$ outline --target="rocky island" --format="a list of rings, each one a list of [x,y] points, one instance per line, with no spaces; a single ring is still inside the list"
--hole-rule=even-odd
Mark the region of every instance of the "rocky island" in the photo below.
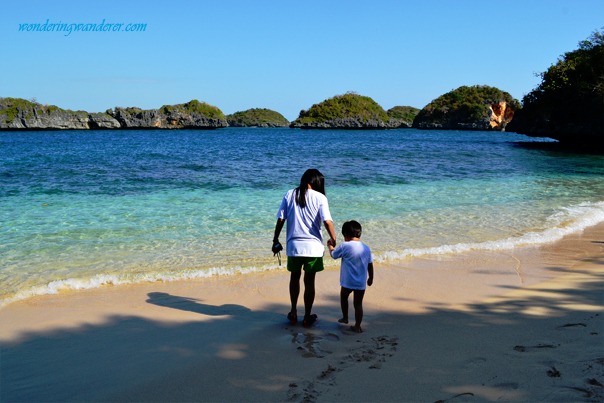
[[[411,128],[414,120],[418,113],[419,113],[420,109],[410,106],[395,106],[387,111],[387,113],[390,118],[390,125],[399,128]]]
[[[318,104],[314,104],[307,110],[301,110],[299,117],[290,124],[290,128],[313,129],[384,129],[395,128],[401,123],[398,121],[391,121],[390,117],[382,107],[369,97],[350,92],[345,94],[332,97]]]
[[[435,99],[421,110],[417,115],[413,123],[413,128],[426,129],[479,130],[490,130],[503,131],[512,120],[516,111],[520,108],[520,103],[509,94],[494,87],[476,85],[478,86],[462,86]]]
[[[197,100],[175,105],[165,105],[158,109],[145,110],[134,107],[118,107],[99,113],[66,110],[53,105],[46,105],[18,98],[0,98],[0,130],[129,129],[212,129],[230,126],[257,127],[286,127],[308,129],[388,129],[413,127],[419,129],[512,131],[536,137],[548,137],[559,140],[561,146],[568,145],[604,153],[604,31],[594,32],[588,40],[580,42],[577,50],[565,54],[541,76],[542,83],[523,98],[522,105],[508,93],[497,88],[484,85],[462,86],[435,99],[421,110],[408,106],[396,106],[386,111],[371,98],[351,92],[330,98],[301,111],[298,118],[291,123],[279,113],[268,109],[255,108],[225,116],[219,108]]]
[[[166,129],[213,129],[227,127],[228,125],[226,117],[220,109],[204,102],[200,102],[196,100],[192,100],[186,104],[169,105],[165,105],[158,109],[143,110],[138,108],[115,108],[115,110],[108,110],[107,113],[118,121],[122,128],[133,129],[147,129],[151,128]]]
[[[229,125],[233,127],[288,127],[290,123],[285,117],[278,112],[264,108],[254,108],[243,111],[236,112],[226,117]]]
[[[42,105],[34,101],[29,101],[19,98],[0,98],[0,130],[50,130],[73,129],[115,129],[120,128],[119,122],[106,113],[90,113],[83,111],[76,111],[66,110],[53,105]]]
[[[184,104],[172,105],[165,105],[158,109],[145,110],[135,107],[110,109],[104,113],[94,113],[66,110],[53,105],[43,105],[36,102],[17,98],[0,98],[0,130],[75,130],[98,129],[179,129],[183,128],[198,129],[214,129],[228,126],[226,118],[220,109],[205,103],[194,100]]]

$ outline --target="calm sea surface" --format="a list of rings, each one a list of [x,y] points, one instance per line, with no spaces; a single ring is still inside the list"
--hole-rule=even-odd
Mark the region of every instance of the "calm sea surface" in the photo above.
[[[315,131],[230,128],[213,131],[56,131],[0,133],[0,304],[67,288],[93,288],[101,285],[190,278],[280,269],[270,250],[276,212],[284,192],[296,186],[306,168],[318,168],[326,177],[326,190],[338,234],[344,220],[355,219],[363,223],[364,241],[371,246],[377,261],[427,254],[457,253],[472,249],[506,249],[521,245],[546,243],[604,220],[604,156],[566,154],[525,146],[524,142],[544,141],[510,133],[399,130],[381,131]]]

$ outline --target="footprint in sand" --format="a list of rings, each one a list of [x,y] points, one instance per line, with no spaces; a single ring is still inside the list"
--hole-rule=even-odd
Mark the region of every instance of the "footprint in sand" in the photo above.
[[[568,386],[569,388],[582,393],[584,397],[597,401],[604,402],[604,357],[600,357],[583,363],[582,373],[585,377],[584,385],[573,387]]]
[[[573,329],[588,328],[589,326],[588,327],[589,322],[598,317],[599,317],[599,313],[590,316],[586,318],[585,318],[583,322],[579,322],[569,323],[562,325],[558,326],[556,329],[560,330],[563,329]],[[598,335],[598,332],[592,332],[589,334],[594,335]]]
[[[368,369],[379,369],[388,357],[392,357],[396,351],[398,343],[398,337],[379,336],[366,340],[357,340],[360,346],[349,351],[349,354],[339,361],[338,365],[329,363],[325,369],[313,379],[297,383],[290,383],[286,401],[307,402],[315,402],[324,392],[337,386],[337,374],[359,363],[369,363]],[[293,335],[292,342],[301,345],[297,348],[304,352],[302,356],[319,358],[332,353],[319,349],[321,340],[338,341],[339,337],[332,332],[324,336],[318,336],[312,333],[297,333]]]
[[[312,402],[316,401],[323,391],[336,385],[335,374],[342,370],[328,364],[328,367],[323,371],[313,380],[304,382],[304,386],[301,386],[296,383],[290,383],[287,397],[288,401]]]
[[[438,400],[434,403],[444,403],[450,401],[459,397],[463,397],[468,396],[473,397],[475,396],[474,393],[468,392],[464,392],[466,393],[462,393],[455,395],[454,395],[447,399],[442,400]]]
[[[588,326],[584,323],[570,323],[556,327],[559,329],[577,327],[586,327]]]
[[[366,342],[360,342],[363,344],[358,348],[353,350],[343,362],[349,361],[347,362],[357,363],[366,362],[370,363],[369,368],[372,369],[380,369],[383,363],[388,357],[392,357],[397,348],[398,342],[398,338],[391,338],[387,336],[379,336],[372,338]]]
[[[557,377],[561,377],[561,374],[559,370],[552,366],[549,370],[546,371],[547,376],[553,378]]]
[[[287,401],[294,402],[313,402],[317,400],[318,394],[314,389],[313,383],[309,383],[306,387],[302,387],[296,383],[290,383],[287,395]]]
[[[487,361],[487,359],[482,357],[475,357],[470,359],[469,359],[465,362],[465,366],[468,367],[474,367],[479,366],[486,363]]]
[[[526,346],[518,345],[513,348],[515,351],[522,352],[529,352],[537,350],[546,349],[550,349],[559,347],[559,345],[547,344],[538,344],[534,346]]]
[[[329,333],[326,337],[316,335],[310,332],[306,333],[301,333],[297,332],[292,335],[292,343],[298,344],[297,349],[301,351],[304,358],[322,358],[332,353],[333,352],[323,349],[321,346],[322,341],[326,339],[333,340],[338,340],[337,335]]]

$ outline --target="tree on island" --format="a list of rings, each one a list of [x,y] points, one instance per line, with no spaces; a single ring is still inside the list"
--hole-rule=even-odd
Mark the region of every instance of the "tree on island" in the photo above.
[[[563,144],[586,147],[604,153],[604,29],[594,32],[588,39],[580,42],[578,49],[564,54],[547,71],[540,74],[542,81],[534,90],[524,96],[522,109],[511,125],[510,130],[531,136],[541,137],[546,136],[559,140]]]

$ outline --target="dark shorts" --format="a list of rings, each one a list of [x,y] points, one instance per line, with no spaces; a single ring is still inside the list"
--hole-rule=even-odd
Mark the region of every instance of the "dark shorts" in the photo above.
[[[312,272],[316,273],[324,270],[323,257],[310,257],[292,256],[288,256],[287,261],[287,271],[294,272],[301,271],[303,267],[305,272]]]

